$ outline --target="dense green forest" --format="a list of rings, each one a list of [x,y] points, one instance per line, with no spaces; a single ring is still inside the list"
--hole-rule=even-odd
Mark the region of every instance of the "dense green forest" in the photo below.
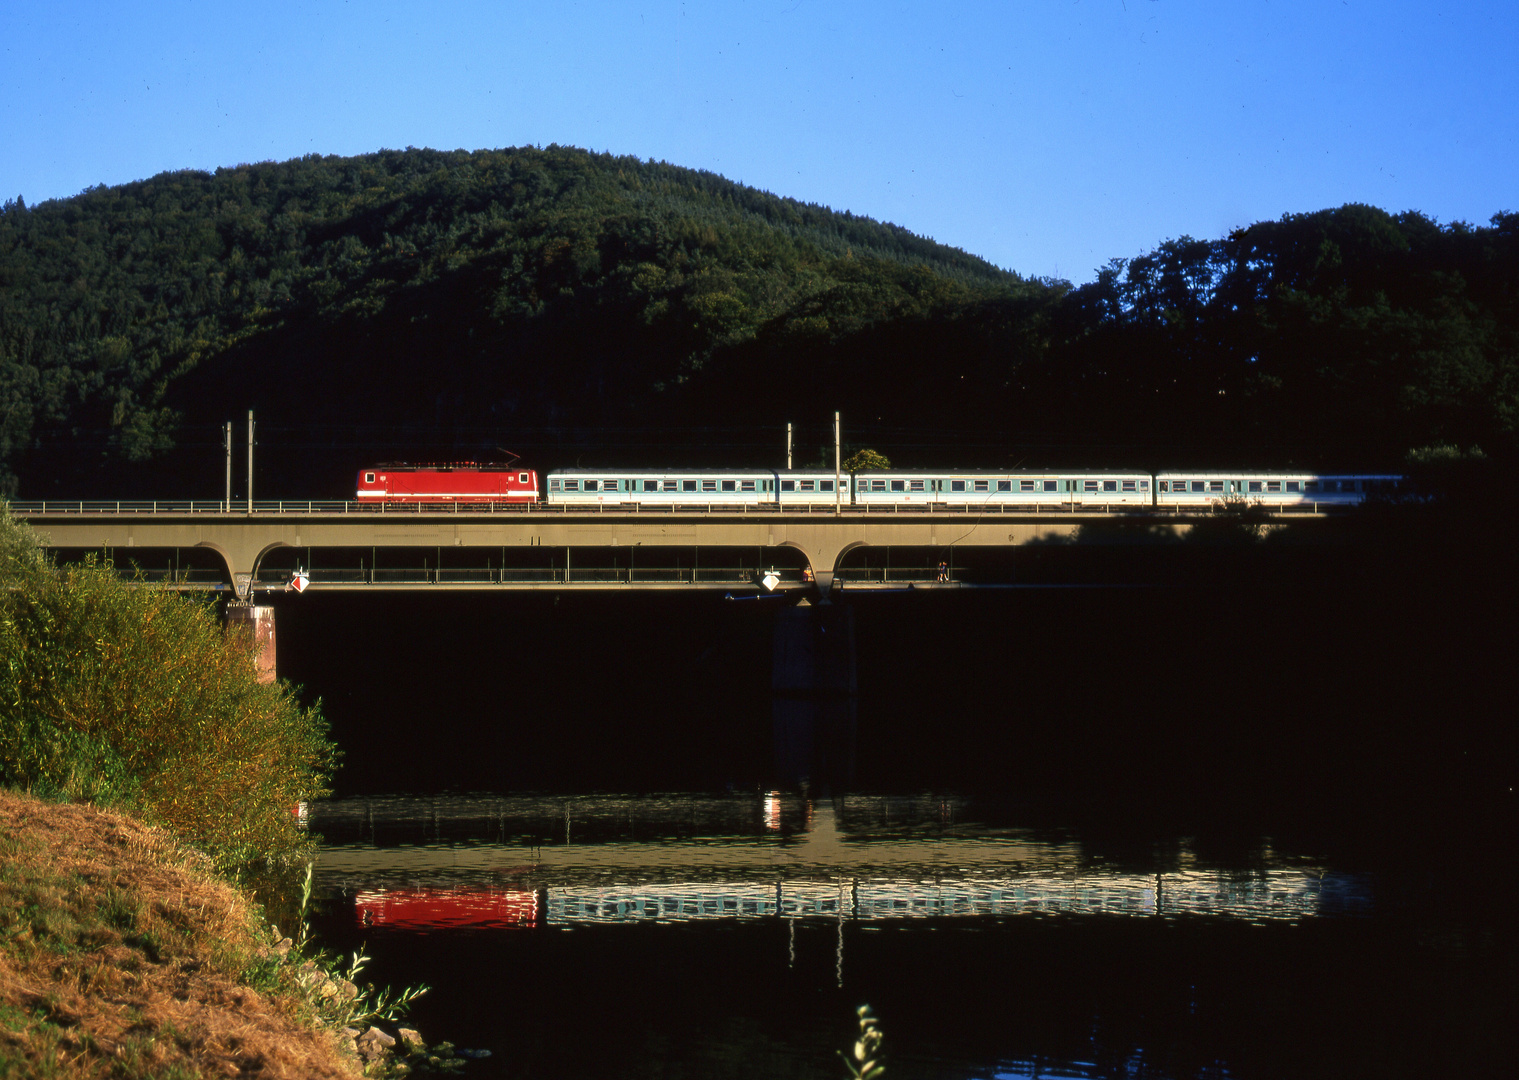
[[[1353,205],[1254,225],[1213,242],[1181,238],[1133,260],[1114,260],[1087,286],[1024,278],[890,224],[797,202],[673,165],[551,147],[472,152],[394,151],[175,173],[35,205],[8,201],[0,214],[0,482],[21,497],[219,496],[222,489],[221,422],[258,413],[260,497],[343,497],[358,466],[380,459],[484,458],[508,449],[544,469],[563,464],[764,464],[778,459],[786,421],[796,421],[805,453],[816,453],[838,408],[852,443],[882,449],[898,464],[1179,466],[1189,464],[1392,466],[1411,448],[1440,441],[1505,453],[1519,424],[1519,214],[1499,214],[1484,228]]]

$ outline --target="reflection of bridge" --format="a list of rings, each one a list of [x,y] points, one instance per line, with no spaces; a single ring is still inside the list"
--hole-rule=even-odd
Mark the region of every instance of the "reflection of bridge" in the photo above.
[[[164,566],[169,577],[184,587],[232,588],[241,599],[260,588],[285,588],[298,561],[313,586],[325,589],[673,588],[748,585],[763,566],[776,563],[782,581],[800,585],[805,570],[826,591],[849,553],[860,548],[1006,547],[1073,538],[1081,526],[1126,519],[1125,515],[1090,511],[1043,513],[987,508],[812,508],[722,508],[634,512],[516,507],[494,512],[437,507],[384,512],[350,503],[257,503],[252,512],[226,512],[220,503],[17,503],[11,509],[47,537],[54,548],[156,553],[145,569]],[[1191,526],[1188,515],[1137,516],[1151,528],[1179,534]],[[422,566],[386,564],[380,554],[409,550]],[[922,580],[927,566],[915,565],[881,581]],[[734,566],[735,552],[755,552],[749,566]],[[699,552],[708,552],[704,573]]]
[[[1371,903],[1362,880],[1261,852],[1249,869],[1207,867],[1183,848],[1145,872],[1092,865],[1074,842],[1036,839],[1023,832],[944,831],[959,806],[944,800],[853,797],[814,802],[772,795],[760,799],[731,797],[675,802],[629,799],[558,800],[461,798],[442,801],[456,815],[530,824],[539,837],[530,843],[470,842],[388,847],[354,842],[321,850],[318,884],[354,895],[356,916],[372,925],[409,927],[558,925],[705,920],[824,919],[872,922],[907,919],[1035,915],[1203,916],[1275,922],[1362,911]],[[327,812],[332,825],[369,816],[362,799]],[[571,842],[572,828],[596,832],[595,821],[622,828],[595,842]],[[415,815],[427,801],[393,801],[396,809]],[[662,820],[694,831],[676,839],[660,828]],[[571,806],[579,806],[580,825],[571,826]],[[642,841],[630,842],[636,815]]]

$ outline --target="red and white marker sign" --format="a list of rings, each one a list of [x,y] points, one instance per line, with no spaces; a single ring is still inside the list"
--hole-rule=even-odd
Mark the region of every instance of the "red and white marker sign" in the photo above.
[[[309,576],[303,573],[298,572],[293,577],[289,585],[290,588],[299,593],[303,592],[310,582]]]

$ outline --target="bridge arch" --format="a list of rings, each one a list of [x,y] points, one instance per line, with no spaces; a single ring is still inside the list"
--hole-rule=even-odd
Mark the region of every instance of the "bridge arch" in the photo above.
[[[226,545],[213,540],[202,539],[195,546],[213,551],[220,557],[226,569],[227,577],[238,599],[249,599],[257,570],[263,559],[274,550],[292,546],[281,539],[258,546],[251,544]]]

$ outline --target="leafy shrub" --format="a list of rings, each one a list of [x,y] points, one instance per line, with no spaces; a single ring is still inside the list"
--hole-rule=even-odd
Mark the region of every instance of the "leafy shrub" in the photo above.
[[[244,635],[224,633],[211,606],[162,589],[123,581],[105,561],[58,567],[44,558],[26,528],[5,513],[0,524],[0,782],[42,795],[89,801],[130,811],[164,825],[226,866],[289,855],[304,845],[291,808],[323,794],[335,755],[318,708],[302,708],[289,684],[259,684],[253,660],[253,643]]]

